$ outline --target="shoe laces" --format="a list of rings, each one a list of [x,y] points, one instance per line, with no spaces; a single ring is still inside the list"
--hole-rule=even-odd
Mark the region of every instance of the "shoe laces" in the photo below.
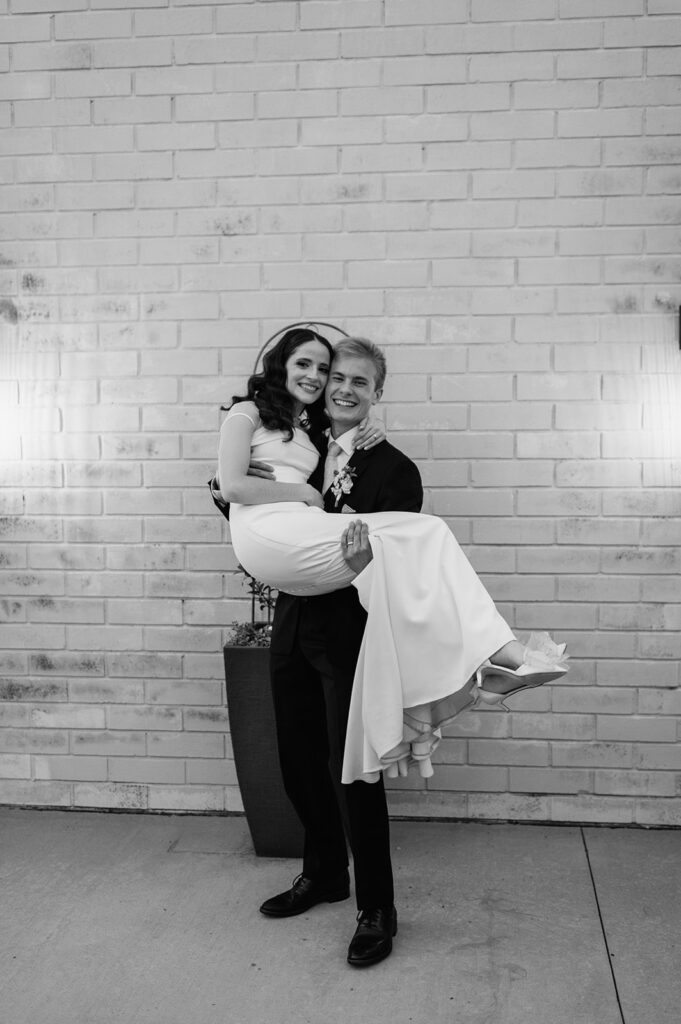
[[[374,928],[379,927],[380,922],[381,908],[372,908],[367,910],[360,910],[357,915],[356,919],[362,927]]]

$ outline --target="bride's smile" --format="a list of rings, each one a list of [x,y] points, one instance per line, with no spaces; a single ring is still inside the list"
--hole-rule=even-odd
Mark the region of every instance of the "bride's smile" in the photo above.
[[[329,355],[325,346],[313,340],[299,346],[286,362],[286,388],[296,404],[296,413],[299,414],[303,407],[312,403],[320,397],[327,383],[329,372]]]

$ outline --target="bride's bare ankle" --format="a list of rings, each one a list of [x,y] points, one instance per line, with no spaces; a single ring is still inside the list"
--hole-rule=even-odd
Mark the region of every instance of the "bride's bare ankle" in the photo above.
[[[506,644],[491,656],[490,661],[494,664],[504,667],[515,669],[522,665],[525,648],[523,644],[515,639]]]

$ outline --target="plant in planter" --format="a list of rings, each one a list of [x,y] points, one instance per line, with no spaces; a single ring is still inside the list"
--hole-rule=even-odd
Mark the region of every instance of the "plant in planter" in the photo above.
[[[276,730],[269,672],[269,649],[276,592],[256,580],[239,565],[251,596],[251,622],[232,622],[232,636],[223,649],[230,730],[238,781],[255,851],[258,856],[301,857],[303,848],[303,830],[285,792],[280,772]],[[265,612],[265,620],[255,617]]]
[[[230,625],[232,632],[232,642],[235,646],[248,647],[269,647],[271,638],[272,627],[271,623],[276,597],[276,591],[272,587],[262,584],[249,574],[242,566],[238,564],[238,570],[242,573],[251,596],[251,622],[245,622],[233,621]],[[256,602],[261,612],[266,611],[266,621],[256,621]]]

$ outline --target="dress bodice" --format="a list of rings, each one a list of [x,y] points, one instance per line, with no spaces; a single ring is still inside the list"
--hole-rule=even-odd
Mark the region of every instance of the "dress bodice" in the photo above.
[[[288,483],[305,483],[317,465],[319,458],[319,453],[307,434],[300,428],[294,428],[294,437],[289,441],[287,432],[258,426],[254,431],[251,442],[251,455],[255,459],[269,463],[272,467],[277,481]]]

